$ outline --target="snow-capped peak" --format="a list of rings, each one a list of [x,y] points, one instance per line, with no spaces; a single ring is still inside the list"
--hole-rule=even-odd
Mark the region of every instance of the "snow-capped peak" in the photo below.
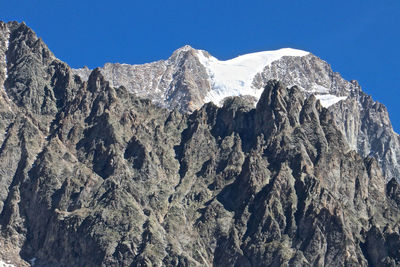
[[[211,90],[205,99],[205,102],[213,102],[218,105],[224,98],[229,96],[250,95],[259,98],[262,92],[262,88],[255,88],[253,85],[253,80],[257,73],[262,72],[264,68],[273,62],[287,56],[301,57],[309,54],[309,52],[288,48],[285,48],[277,50],[260,52],[242,55],[232,59],[224,61],[221,61],[214,57],[210,56],[207,52],[200,50],[197,51],[200,62],[206,69],[210,80]]]

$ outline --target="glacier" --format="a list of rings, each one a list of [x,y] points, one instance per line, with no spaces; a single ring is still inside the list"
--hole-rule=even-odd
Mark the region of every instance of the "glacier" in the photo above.
[[[293,56],[300,57],[308,55],[310,53],[302,50],[288,48],[282,48],[277,50],[259,52],[242,55],[232,59],[224,61],[221,61],[205,52],[201,50],[197,50],[197,54],[200,62],[206,69],[209,77],[209,81],[211,86],[211,90],[205,98],[204,102],[212,102],[215,104],[220,105],[222,100],[227,97],[232,96],[250,95],[259,99],[263,90],[254,86],[253,85],[253,80],[256,74],[262,72],[265,67],[285,56]]]

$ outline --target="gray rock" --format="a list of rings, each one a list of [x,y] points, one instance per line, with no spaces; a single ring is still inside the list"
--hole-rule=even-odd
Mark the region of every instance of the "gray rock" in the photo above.
[[[377,160],[384,173],[387,180],[393,178],[400,179],[400,148],[399,135],[393,131],[386,107],[382,104],[373,100],[370,96],[364,93],[357,81],[346,81],[337,73],[333,72],[328,64],[311,54],[304,57],[287,57],[273,63],[254,79],[257,84],[261,86],[271,79],[278,79],[288,86],[296,85],[303,89],[306,95],[321,93],[313,91],[321,87],[327,89],[326,93],[338,96],[346,96],[348,98],[330,106],[329,109],[335,116],[335,123],[344,134],[351,148],[355,150],[364,157],[371,156]]]
[[[227,98],[221,108],[209,102],[189,114],[177,110],[189,111],[197,86],[190,83],[202,79],[192,64],[197,62],[187,47],[175,55],[176,61],[189,72],[176,73],[176,82],[187,86],[184,92],[175,92],[181,85],[173,87],[170,100],[178,109],[168,110],[139,97],[124,86],[117,87],[105,77],[102,69],[94,69],[85,82],[65,64],[56,59],[41,40],[24,24],[2,23],[0,28],[9,30],[9,47],[6,51],[8,77],[4,83],[5,89],[0,96],[0,131],[6,133],[1,139],[0,154],[0,244],[7,243],[7,251],[0,250],[0,260],[12,253],[27,262],[35,257],[35,266],[321,266],[396,266],[400,264],[400,228],[399,183],[393,178],[388,184],[375,158],[364,156],[351,149],[346,131],[334,122],[338,119],[312,95],[304,99],[304,91],[296,86],[288,88],[277,80],[264,81],[265,88],[256,106],[246,97]],[[371,107],[380,114],[382,108],[376,105]],[[196,92],[199,100],[205,91]]]
[[[333,72],[329,64],[311,54],[301,57],[293,56],[286,56],[273,62],[253,77],[253,88],[263,88],[269,80],[274,79],[279,80],[289,87],[297,85],[306,97],[312,94],[319,96],[330,95],[348,98],[330,106],[329,110],[336,116],[335,122],[346,137],[351,149],[355,150],[364,157],[371,156],[377,160],[388,182],[393,177],[400,181],[400,148],[399,135],[393,131],[386,108],[381,103],[373,101],[371,97],[364,93],[357,81],[347,81],[341,77],[339,73]],[[141,65],[115,64],[107,63],[100,71],[113,87],[123,86],[140,97],[151,99],[154,104],[171,109],[176,108],[183,112],[191,112],[201,107],[205,103],[206,95],[213,89],[210,82],[211,78],[199,59],[199,53],[209,54],[205,51],[193,49],[189,45],[179,49],[167,60]],[[73,70],[73,73],[80,75],[86,81],[90,71],[86,68]]]

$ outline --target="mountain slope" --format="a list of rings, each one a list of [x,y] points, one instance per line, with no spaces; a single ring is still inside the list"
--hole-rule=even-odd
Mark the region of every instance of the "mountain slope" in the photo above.
[[[191,112],[199,108],[206,102],[213,102],[217,105],[221,105],[225,97],[245,95],[257,101],[261,94],[266,83],[272,79],[277,79],[289,87],[296,85],[301,89],[305,96],[314,95],[320,100],[322,105],[330,110],[335,116],[335,122],[344,134],[350,146],[364,157],[371,156],[376,158],[388,181],[393,178],[400,179],[400,140],[398,134],[393,131],[386,108],[364,93],[356,81],[346,81],[337,73],[333,72],[329,64],[308,52],[292,49],[284,49],[256,53],[245,55],[226,61],[220,61],[202,50],[198,50],[186,46],[179,49],[167,60],[142,65],[112,64],[108,63],[100,69],[106,80],[110,81],[112,86],[123,86],[140,97],[149,98],[156,104],[171,109],[176,108],[183,112]],[[79,75],[85,80],[90,73],[90,69],[79,69],[72,72]]]
[[[36,266],[145,266],[149,265],[196,266],[256,266],[303,265],[395,266],[400,264],[400,186],[394,178],[388,184],[375,159],[362,156],[351,149],[346,137],[333,121],[338,119],[312,95],[305,97],[304,90],[296,86],[288,88],[281,82],[275,80],[263,81],[264,88],[256,107],[251,99],[231,96],[219,107],[210,102],[190,113],[171,111],[139,97],[123,87],[114,87],[104,76],[104,69],[97,69],[91,72],[86,83],[64,63],[55,58],[42,41],[24,24],[0,23],[2,41],[3,58],[7,67],[0,77],[7,77],[0,95],[1,137],[0,160],[0,245],[0,260],[11,258],[22,267],[24,262],[17,262],[19,255],[26,263],[32,259]],[[177,64],[188,72],[175,73],[175,87],[171,88],[171,99],[187,100],[195,86],[186,82],[199,75],[190,61]],[[201,100],[209,91],[197,94]],[[375,104],[376,113],[382,112],[382,108]],[[174,54],[178,60],[182,55]]]

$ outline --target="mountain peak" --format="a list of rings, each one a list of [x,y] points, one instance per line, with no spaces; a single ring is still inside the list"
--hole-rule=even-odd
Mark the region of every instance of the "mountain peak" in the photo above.
[[[289,48],[284,48],[278,50],[257,52],[243,55],[237,57],[229,60],[221,61],[214,57],[205,55],[202,51],[198,51],[198,56],[201,64],[206,68],[210,78],[211,87],[213,88],[207,96],[204,102],[209,102],[211,101],[218,104],[225,98],[229,96],[250,95],[259,98],[262,92],[262,87],[256,87],[253,83],[254,79],[257,74],[262,72],[264,68],[268,66],[273,62],[279,60],[284,57],[302,57],[308,55],[310,52]]]
[[[348,81],[342,78],[339,73],[333,71],[328,63],[309,52],[297,49],[289,48],[245,54],[228,60],[219,60],[204,50],[196,49],[188,45],[177,49],[169,59],[142,65],[111,64],[106,68],[101,68],[101,72],[112,87],[123,86],[140,97],[150,99],[158,105],[170,109],[177,109],[183,112],[192,112],[208,102],[221,106],[228,97],[243,96],[249,101],[257,102],[269,80],[278,80],[286,87],[298,86],[304,98],[313,95],[320,101],[321,105],[335,114],[335,122],[345,134],[351,149],[356,150],[363,156],[372,155],[381,160],[379,164],[384,171],[386,177],[399,177],[400,147],[400,142],[390,125],[390,121],[386,110],[377,109],[374,101],[363,93],[359,84],[354,81]],[[384,145],[385,149],[377,149],[374,144],[383,140],[391,140],[389,145]],[[73,72],[87,80],[89,70],[80,69]],[[376,134],[373,129],[381,127],[385,126],[384,134],[385,139]],[[349,118],[357,118],[356,122],[349,123]],[[372,113],[368,110],[377,110]]]
[[[185,46],[179,48],[174,51],[170,58],[171,59],[173,59],[179,57],[179,55],[184,54],[188,53],[186,52],[192,52],[190,53],[194,54],[199,50],[195,49],[189,45],[185,45]]]
[[[193,48],[193,47],[189,45],[185,45],[181,47],[174,51],[176,52],[180,51],[178,52],[184,51],[195,50],[197,50]]]
[[[244,55],[223,62],[203,51],[187,46],[178,49],[171,58],[141,65],[109,64],[91,71],[87,67],[73,73],[80,75],[90,72],[87,83],[73,75],[68,65],[56,59],[34,33],[25,26],[5,26],[0,21],[0,83],[5,89],[0,92],[0,266],[11,262],[16,266],[28,266],[28,261],[37,266],[143,266],[151,264],[159,266],[267,266],[274,265],[319,266],[400,266],[400,184],[391,177],[400,177],[400,139],[393,133],[386,108],[361,91],[357,83],[347,81],[331,70],[329,64],[305,51],[287,48]],[[203,103],[217,92],[230,95],[221,107]],[[255,108],[251,98],[243,94],[255,95],[263,91]],[[319,103],[341,100],[325,109]]]

